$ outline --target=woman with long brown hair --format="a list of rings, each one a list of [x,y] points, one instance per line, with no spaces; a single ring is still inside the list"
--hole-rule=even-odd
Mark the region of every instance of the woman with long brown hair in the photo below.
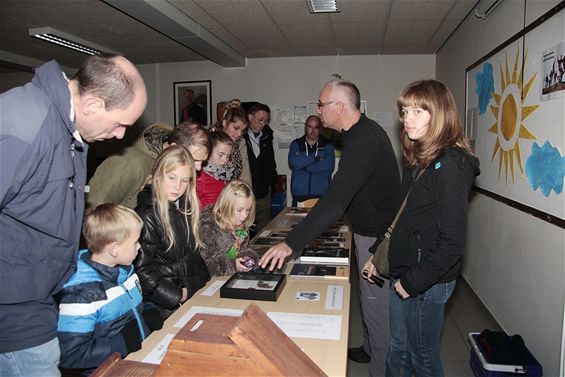
[[[406,165],[401,186],[400,199],[408,198],[390,237],[389,259],[391,280],[390,313],[390,346],[387,358],[387,376],[425,376],[436,377],[444,375],[439,350],[445,304],[454,290],[465,246],[468,210],[468,197],[472,183],[479,172],[479,160],[473,156],[463,130],[459,114],[451,93],[445,85],[435,80],[424,80],[410,84],[401,92],[397,101],[398,112],[403,126],[400,137],[401,145]],[[375,269],[370,258],[365,265],[369,278]]]

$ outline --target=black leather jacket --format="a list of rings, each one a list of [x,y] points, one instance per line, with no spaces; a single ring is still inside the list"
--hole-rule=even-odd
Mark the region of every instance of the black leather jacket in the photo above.
[[[175,239],[173,247],[167,251],[168,246],[163,227],[153,209],[152,186],[148,185],[139,193],[136,211],[142,219],[144,223],[140,239],[141,249],[134,263],[135,270],[139,277],[144,297],[164,308],[171,310],[178,306],[182,293],[182,288],[186,287],[190,298],[197,290],[203,287],[210,278],[209,272],[196,247],[191,228],[188,227],[190,235],[188,240],[187,225],[182,214],[172,202],[169,207],[169,216]]]

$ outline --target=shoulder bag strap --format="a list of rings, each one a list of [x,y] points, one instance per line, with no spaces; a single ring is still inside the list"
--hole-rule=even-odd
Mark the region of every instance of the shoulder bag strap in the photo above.
[[[390,238],[390,237],[395,226],[406,204],[407,200],[407,199],[412,188],[419,178],[425,171],[427,169],[422,169],[419,173],[414,182],[408,191],[396,215],[393,221],[385,233],[385,237]]]

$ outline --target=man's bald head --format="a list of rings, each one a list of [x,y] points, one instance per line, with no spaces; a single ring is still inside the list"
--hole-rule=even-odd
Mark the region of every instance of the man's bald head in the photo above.
[[[140,96],[146,99],[146,91],[144,82],[134,65],[124,57],[112,54],[99,54],[88,58],[80,67],[72,79],[77,82],[78,91],[81,96],[88,95],[93,95],[103,100],[107,111],[115,109],[125,109],[134,101],[135,96]]]
[[[332,93],[335,98],[339,98],[344,104],[349,105],[353,109],[360,110],[360,94],[359,90],[356,85],[348,81],[344,80],[332,80],[325,85],[326,88],[330,89]]]

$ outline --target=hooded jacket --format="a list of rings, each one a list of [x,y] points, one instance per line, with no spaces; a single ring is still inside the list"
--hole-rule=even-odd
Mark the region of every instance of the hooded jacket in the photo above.
[[[170,134],[173,128],[166,123],[155,123],[147,128],[137,140],[120,154],[111,156],[104,160],[88,183],[91,191],[86,195],[87,207],[92,210],[102,203],[118,203],[134,210],[137,203],[137,195],[142,189],[150,173],[157,158],[163,149],[164,137]]]
[[[46,343],[57,336],[57,306],[52,296],[59,291],[74,271],[84,208],[84,187],[86,179],[86,160],[88,145],[82,141],[71,117],[71,97],[69,87],[60,67],[55,61],[51,61],[36,69],[32,82],[4,93],[0,95],[0,269],[0,353],[21,350]]]
[[[200,249],[200,253],[205,262],[212,277],[217,276],[230,276],[236,272],[235,261],[228,258],[227,253],[236,240],[231,231],[221,229],[215,221],[212,210],[214,206],[207,206],[201,214],[201,231],[204,242],[204,246]],[[238,253],[237,257],[243,257],[247,256],[253,259],[256,263],[259,258],[255,251],[248,247],[249,236],[243,242]]]
[[[140,336],[142,340],[151,332],[143,320],[142,311],[143,307],[141,291],[138,287],[139,281],[133,270],[133,266],[122,266],[110,267],[92,261],[91,254],[88,250],[80,250],[77,271],[65,285],[61,293],[60,314],[58,324],[58,334],[61,351],[61,366],[65,368],[96,368],[115,352],[119,352],[123,358],[127,355],[127,347],[121,332],[125,325],[132,320],[137,322]]]
[[[321,197],[326,191],[330,182],[335,163],[334,146],[321,136],[319,136],[318,141],[312,146],[308,146],[305,135],[300,138],[296,139],[291,143],[288,155],[288,164],[292,171],[291,186],[291,192],[294,197]]]
[[[179,211],[173,202],[169,204],[170,223],[174,234],[174,246],[167,251],[168,244],[161,221],[154,211],[154,201],[152,195],[152,186],[147,184],[138,196],[138,203],[135,210],[144,222],[140,239],[141,249],[133,264],[140,280],[144,297],[161,307],[173,311],[179,304],[182,294],[182,287],[187,288],[189,298],[207,283],[210,277],[206,266],[197,249],[191,227],[187,225],[184,214]]]
[[[414,184],[418,172],[415,167],[404,171],[400,200],[402,201],[411,187],[405,207],[391,235],[389,253],[390,272],[392,277],[399,278],[404,289],[413,297],[421,294],[437,283],[449,282],[456,279],[459,273],[466,240],[468,209],[468,197],[474,178],[480,174],[478,159],[460,148],[454,147],[446,150],[430,165]]]

